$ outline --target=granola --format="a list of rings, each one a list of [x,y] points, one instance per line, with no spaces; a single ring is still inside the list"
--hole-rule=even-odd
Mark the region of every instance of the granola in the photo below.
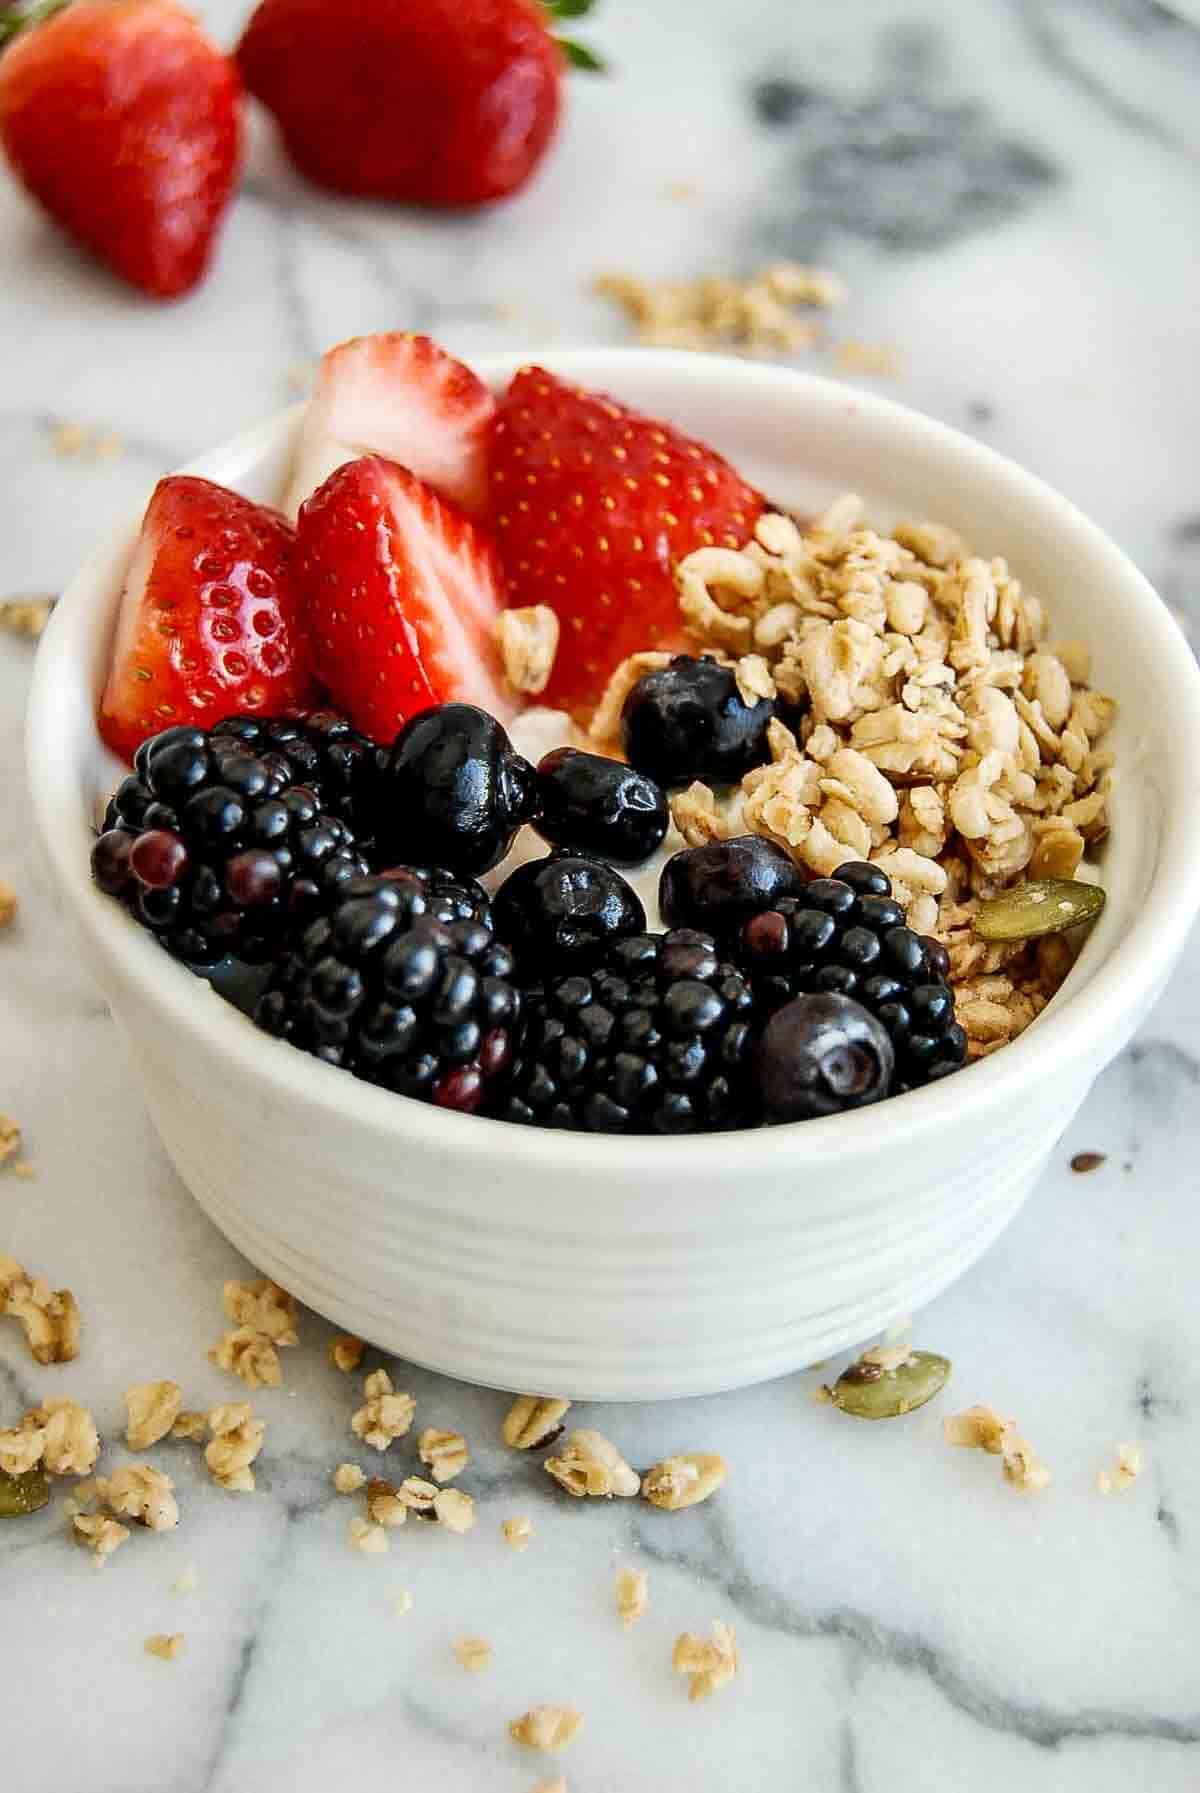
[[[78,1513],[72,1519],[73,1533],[77,1542],[87,1546],[95,1555],[98,1565],[102,1565],[130,1536],[129,1529],[107,1515],[101,1514],[93,1515]]]
[[[673,1649],[672,1664],[676,1672],[684,1674],[689,1678],[689,1700],[696,1701],[704,1699],[730,1682],[738,1672],[739,1663],[734,1628],[720,1620],[714,1620],[712,1625],[713,1637],[711,1643],[694,1634],[685,1632],[677,1638]]]
[[[5,880],[0,878],[0,929],[8,927],[15,919],[18,909],[18,899],[15,889]]]
[[[337,1465],[333,1475],[333,1483],[336,1494],[347,1496],[354,1494],[366,1484],[367,1479],[362,1469],[357,1465],[347,1462]]]
[[[143,1646],[145,1653],[164,1660],[173,1660],[180,1654],[184,1643],[184,1636],[181,1632],[174,1634],[154,1634],[146,1638]]]
[[[128,1387],[124,1396],[128,1417],[126,1441],[130,1449],[139,1451],[149,1449],[171,1432],[180,1416],[182,1404],[182,1390],[178,1384],[168,1379]]]
[[[470,1453],[465,1439],[460,1433],[426,1428],[420,1435],[418,1441],[418,1455],[438,1484],[453,1480],[465,1468],[470,1459]]]
[[[252,1464],[261,1450],[265,1431],[265,1421],[253,1419],[250,1402],[217,1406],[209,1412],[208,1421],[213,1436],[205,1451],[205,1456],[213,1481],[230,1491],[253,1491],[256,1484]]]
[[[282,1371],[277,1348],[298,1345],[297,1310],[293,1298],[271,1279],[263,1277],[248,1282],[226,1281],[223,1291],[225,1313],[234,1324],[208,1353],[210,1363],[237,1376],[251,1389],[281,1386]]]
[[[43,1458],[47,1471],[53,1475],[88,1476],[95,1465],[101,1448],[97,1429],[90,1411],[67,1397],[50,1397],[25,1417],[44,1431]]]
[[[1126,1491],[1133,1486],[1144,1467],[1144,1454],[1141,1446],[1131,1442],[1117,1444],[1117,1462],[1114,1470],[1102,1469],[1097,1474],[1097,1490],[1103,1494]]]
[[[472,1529],[476,1521],[475,1504],[472,1497],[457,1489],[442,1489],[437,1492],[433,1504],[434,1515],[440,1524],[454,1533],[462,1534]]]
[[[208,1416],[206,1412],[198,1410],[184,1410],[178,1415],[171,1428],[171,1438],[178,1440],[184,1440],[198,1443],[203,1441],[208,1430]]]
[[[987,943],[972,926],[980,903],[1027,876],[1075,876],[1087,848],[1106,834],[1112,755],[1102,746],[1117,706],[1090,686],[1090,659],[1080,643],[1050,641],[1043,604],[1020,586],[1003,559],[974,557],[952,531],[933,523],[899,524],[889,536],[867,526],[860,501],[848,495],[805,530],[782,514],[764,514],[742,550],[700,548],[676,569],[681,614],[706,651],[735,665],[750,695],[776,691],[788,704],[808,706],[794,733],[777,722],[770,736],[772,761],[751,771],[730,798],[697,784],[672,799],[674,818],[689,845],[751,831],[776,841],[813,875],[827,876],[847,859],[869,859],[887,873],[913,927],[944,944],[970,1057],[986,1056],[1027,1028],[1059,987],[1073,960],[1066,940]],[[644,653],[618,666],[592,729],[612,742],[631,685],[662,657]]]
[[[339,1335],[331,1341],[329,1349],[330,1359],[334,1366],[344,1373],[352,1373],[358,1369],[365,1353],[365,1342],[354,1335]]]
[[[649,1602],[647,1572],[623,1567],[616,1574],[616,1605],[623,1625],[627,1630],[646,1612]]]
[[[80,1315],[74,1296],[69,1289],[52,1290],[44,1278],[30,1276],[14,1258],[0,1254],[0,1314],[7,1314],[22,1323],[31,1354],[39,1364],[47,1365],[72,1361],[79,1355]],[[15,1155],[20,1147],[20,1130],[6,1117],[0,1117],[0,1163]]]
[[[561,1455],[546,1460],[544,1468],[561,1487],[574,1497],[610,1498],[614,1496],[629,1498],[638,1494],[641,1480],[625,1461],[611,1441],[595,1430],[583,1429],[570,1434]]]
[[[397,1393],[387,1372],[379,1368],[364,1379],[365,1404],[352,1415],[351,1428],[357,1436],[380,1452],[386,1451],[394,1440],[407,1434],[414,1418],[416,1403],[412,1396],[403,1392]]]
[[[278,1387],[282,1382],[282,1370],[276,1343],[267,1335],[247,1325],[226,1332],[208,1354],[209,1361],[222,1370],[233,1373],[253,1391],[265,1386]]]
[[[526,1515],[515,1515],[503,1521],[501,1527],[502,1535],[510,1547],[517,1553],[523,1553],[528,1547],[534,1534],[533,1521]]]
[[[37,640],[46,628],[55,600],[49,596],[5,600],[0,603],[0,630]]]
[[[563,1431],[562,1421],[571,1404],[569,1401],[550,1397],[523,1395],[516,1398],[503,1423],[502,1434],[505,1443],[516,1449],[525,1450],[546,1445],[556,1440]]]
[[[96,1479],[96,1492],[99,1499],[112,1513],[124,1518],[131,1518],[146,1529],[157,1532],[173,1530],[179,1523],[179,1510],[173,1491],[173,1480],[160,1471],[146,1464],[129,1464],[116,1469],[111,1476]]]
[[[365,1554],[379,1554],[386,1553],[390,1547],[387,1531],[380,1525],[360,1516],[355,1516],[349,1521],[348,1536],[351,1547]]]
[[[488,1668],[493,1660],[493,1647],[487,1639],[474,1636],[468,1636],[456,1640],[453,1646],[454,1653],[461,1666],[469,1673],[479,1673]]]
[[[524,694],[536,695],[545,689],[553,669],[559,642],[559,621],[556,613],[548,605],[513,608],[503,611],[497,625],[497,637],[505,678],[512,691]]]
[[[532,1708],[519,1718],[510,1722],[509,1733],[514,1741],[532,1750],[542,1753],[556,1753],[569,1745],[578,1733],[583,1721],[581,1713],[570,1707],[545,1704]]]
[[[707,1499],[723,1484],[728,1472],[727,1464],[720,1455],[707,1453],[688,1453],[666,1459],[652,1467],[643,1478],[641,1485],[642,1496],[653,1505],[668,1510],[676,1510],[697,1504]]]
[[[821,338],[813,314],[843,303],[846,291],[838,277],[829,271],[792,262],[778,262],[742,280],[712,274],[688,281],[650,282],[626,272],[605,272],[593,279],[593,291],[618,303],[643,344],[700,350],[731,346],[753,354],[792,354],[812,348]]]

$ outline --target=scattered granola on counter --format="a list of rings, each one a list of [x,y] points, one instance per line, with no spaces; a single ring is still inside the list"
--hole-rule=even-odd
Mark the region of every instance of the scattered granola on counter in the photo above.
[[[514,1552],[523,1553],[528,1547],[534,1535],[534,1526],[528,1515],[515,1515],[503,1521],[501,1527],[502,1534],[506,1542]]]
[[[565,1491],[576,1498],[629,1498],[638,1494],[641,1484],[640,1479],[609,1440],[593,1429],[581,1429],[570,1434],[560,1456],[545,1460],[543,1467]]]
[[[336,1492],[340,1495],[351,1495],[359,1491],[366,1483],[367,1479],[363,1470],[357,1465],[346,1462],[337,1466],[333,1475],[333,1484]]]
[[[364,1340],[352,1335],[339,1335],[330,1342],[329,1352],[331,1361],[336,1368],[344,1373],[352,1373],[359,1368],[366,1349]]]
[[[434,1480],[440,1484],[453,1480],[467,1466],[471,1454],[462,1433],[426,1428],[419,1436],[417,1449],[420,1459],[430,1470]]]
[[[172,1431],[181,1416],[182,1388],[171,1379],[131,1386],[125,1390],[124,1398],[128,1417],[126,1441],[131,1450],[142,1451],[150,1448]]]
[[[178,1415],[171,1428],[171,1439],[201,1443],[205,1440],[208,1429],[208,1413],[198,1410],[184,1410]]]
[[[746,280],[711,275],[688,281],[650,282],[628,273],[606,272],[593,279],[593,291],[620,304],[642,344],[698,350],[731,345],[752,353],[794,353],[812,348],[821,338],[813,314],[843,304],[846,292],[840,279],[828,271],[791,262],[772,264]]]
[[[493,1647],[487,1639],[475,1636],[468,1636],[456,1640],[453,1646],[454,1653],[461,1666],[469,1673],[478,1673],[484,1671],[491,1665],[493,1658]]]
[[[254,1491],[255,1477],[251,1465],[261,1451],[266,1427],[264,1421],[253,1418],[250,1402],[220,1405],[208,1413],[208,1424],[213,1436],[205,1451],[205,1456],[213,1481],[230,1491]]]
[[[226,1281],[223,1291],[224,1310],[234,1325],[208,1353],[210,1363],[237,1376],[251,1389],[280,1386],[283,1380],[278,1348],[298,1345],[298,1312],[293,1298],[271,1279],[264,1277],[248,1282]]]
[[[77,1513],[72,1518],[73,1534],[77,1541],[93,1552],[98,1566],[102,1566],[115,1551],[127,1541],[130,1535],[129,1529],[107,1515]]]
[[[579,1732],[583,1722],[582,1713],[571,1707],[545,1704],[534,1707],[509,1724],[509,1732],[514,1741],[532,1750],[542,1753],[556,1753],[567,1747]]]
[[[179,1509],[173,1493],[174,1484],[171,1478],[149,1465],[133,1464],[119,1467],[110,1476],[97,1478],[96,1495],[100,1502],[114,1514],[124,1518],[129,1518],[150,1531],[163,1532],[175,1529],[179,1520]]]
[[[72,1361],[79,1355],[80,1315],[74,1296],[69,1289],[52,1290],[44,1278],[30,1276],[14,1258],[0,1254],[0,1312],[19,1320],[24,1329],[31,1354],[39,1364],[47,1365]],[[17,1152],[20,1145],[20,1131],[5,1117],[0,1123],[0,1163]]]
[[[518,1450],[529,1450],[550,1444],[560,1436],[563,1430],[563,1419],[571,1404],[569,1401],[551,1397],[521,1395],[516,1398],[503,1423],[502,1434],[505,1443]]]
[[[349,1521],[348,1534],[351,1547],[364,1554],[382,1554],[387,1552],[390,1547],[388,1536],[384,1527],[361,1516],[355,1516]]]
[[[616,1600],[617,1610],[625,1629],[629,1629],[647,1611],[649,1602],[647,1572],[626,1567],[618,1570],[616,1576]]]
[[[686,1453],[663,1460],[651,1468],[641,1482],[641,1494],[649,1503],[666,1510],[678,1510],[707,1500],[724,1482],[728,1473],[728,1466],[720,1455],[709,1453]]]
[[[673,1669],[689,1678],[689,1700],[696,1701],[707,1698],[731,1681],[738,1672],[739,1665],[734,1628],[719,1619],[712,1623],[713,1638],[710,1643],[692,1633],[682,1633],[675,1642],[672,1659]]]
[[[380,1369],[368,1374],[364,1380],[365,1403],[351,1418],[351,1428],[356,1435],[379,1452],[386,1451],[395,1439],[405,1436],[411,1427],[416,1407],[415,1399],[406,1392],[396,1392],[387,1371]]]
[[[472,1529],[476,1521],[475,1503],[473,1497],[455,1489],[447,1488],[438,1491],[432,1504],[436,1520],[449,1531],[462,1535]]]
[[[184,1633],[154,1634],[146,1638],[143,1646],[145,1653],[164,1660],[173,1660],[181,1653],[184,1643]]]
[[[367,1486],[367,1512],[372,1522],[390,1530],[406,1523],[410,1511],[431,1516],[436,1490],[429,1484],[412,1477],[398,1488],[384,1478],[371,1478]]]
[[[1144,1468],[1144,1451],[1138,1443],[1125,1442],[1117,1445],[1117,1461],[1115,1469],[1101,1469],[1097,1475],[1097,1489],[1102,1494],[1118,1493],[1126,1491],[1133,1486]]]
[[[943,1423],[945,1441],[950,1445],[979,1449],[1002,1458],[1004,1478],[1021,1492],[1036,1493],[1047,1487],[1052,1479],[1048,1467],[1038,1459],[1029,1442],[1016,1433],[1016,1421],[1004,1418],[988,1406],[975,1406],[955,1415],[947,1416]]]

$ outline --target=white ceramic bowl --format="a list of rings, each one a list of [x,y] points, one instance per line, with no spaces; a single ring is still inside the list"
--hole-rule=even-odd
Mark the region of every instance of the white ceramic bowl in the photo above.
[[[1144,579],[1101,532],[1046,486],[976,443],[902,407],[809,376],[722,359],[644,351],[549,353],[547,365],[706,436],[779,502],[809,509],[854,488],[883,522],[928,515],[958,528],[982,553],[1004,553],[1028,586],[1049,602],[1056,634],[1085,636],[1095,647],[1095,682],[1121,701],[1113,833],[1103,867],[1109,902],[1066,986],[1036,1025],[1012,1046],[939,1085],[849,1116],[756,1132],[673,1140],[546,1133],[442,1112],[375,1089],[265,1036],[165,954],[89,881],[91,819],[119,770],[99,744],[93,721],[119,585],[138,519],[132,517],[84,566],[58,606],[38,656],[29,722],[29,760],[40,830],[91,967],[127,1037],[153,1120],[181,1176],[220,1228],[253,1262],[342,1327],[417,1362],[486,1385],[600,1399],[663,1398],[723,1389],[781,1374],[853,1344],[929,1301],[977,1258],[1016,1212],[1093,1080],[1145,1016],[1175,964],[1200,900],[1200,677],[1180,631]],[[191,469],[266,501],[280,497],[297,417],[293,410],[206,456]],[[492,357],[481,371],[499,385],[515,363]]]

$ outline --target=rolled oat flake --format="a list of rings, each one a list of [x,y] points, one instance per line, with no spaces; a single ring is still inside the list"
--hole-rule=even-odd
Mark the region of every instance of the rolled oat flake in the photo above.
[[[1090,924],[1098,918],[1105,904],[1105,892],[1101,887],[1078,880],[1064,879],[1045,879],[1027,882],[983,902],[975,918],[975,932],[984,941],[1008,943],[1063,932],[1082,924]]]
[[[945,1385],[950,1375],[951,1361],[943,1355],[914,1350],[904,1362],[891,1369],[863,1358],[851,1365],[828,1391],[831,1403],[842,1411],[855,1417],[872,1420],[896,1417],[919,1408],[935,1397]]]

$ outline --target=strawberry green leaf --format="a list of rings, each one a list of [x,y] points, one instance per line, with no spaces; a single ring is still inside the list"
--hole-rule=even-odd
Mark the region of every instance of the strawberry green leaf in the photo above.
[[[568,61],[574,68],[589,72],[607,72],[607,64],[585,45],[573,40],[564,38],[557,40]]]
[[[555,18],[564,20],[583,17],[593,9],[596,0],[543,0],[545,7]]]

